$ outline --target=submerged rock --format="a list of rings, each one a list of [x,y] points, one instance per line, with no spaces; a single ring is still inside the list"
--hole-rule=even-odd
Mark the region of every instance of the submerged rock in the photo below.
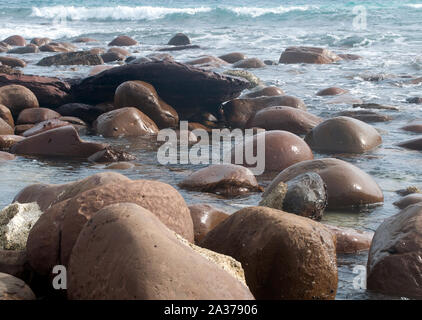
[[[396,206],[400,209],[403,209],[409,206],[410,205],[422,202],[422,194],[418,193],[413,193],[415,194],[409,194],[405,196],[401,199],[393,203]]]
[[[226,54],[219,56],[219,58],[227,62],[232,64],[242,60],[246,59],[246,58],[245,54],[238,52],[234,52]]]
[[[376,122],[387,122],[393,120],[393,117],[375,112],[366,110],[360,110],[356,111],[343,111],[336,114],[335,116],[344,116],[356,119],[365,122],[369,123]]]
[[[0,250],[25,250],[29,233],[31,229],[43,213],[40,209],[37,203],[26,203],[28,204],[13,203],[0,211]]]
[[[304,63],[313,64],[327,64],[342,60],[342,59],[334,53],[328,50],[323,48],[309,47],[289,47],[280,55],[279,63],[288,64]]]
[[[422,138],[416,138],[408,140],[407,140],[398,144],[398,146],[408,149],[413,150],[422,150]]]
[[[104,63],[104,62],[100,55],[89,52],[82,51],[80,52],[73,52],[63,53],[52,56],[46,57],[39,61],[37,65],[41,66],[64,65],[100,65]]]
[[[137,41],[128,36],[122,35],[120,35],[111,41],[108,45],[109,46],[130,46],[137,45],[138,43]]]
[[[369,250],[372,240],[373,236],[373,232],[366,232],[349,228],[344,228],[325,224],[325,227],[329,229],[336,237],[336,250],[337,254],[351,254]]]
[[[182,33],[178,33],[175,35],[169,40],[168,45],[173,45],[178,46],[183,45],[187,45],[191,44],[191,42],[189,38],[186,34]]]

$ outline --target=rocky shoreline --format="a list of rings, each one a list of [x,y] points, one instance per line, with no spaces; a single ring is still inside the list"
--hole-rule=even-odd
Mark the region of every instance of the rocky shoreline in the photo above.
[[[325,211],[364,209],[383,205],[384,193],[372,176],[347,161],[336,159],[336,155],[363,155],[383,144],[382,134],[370,123],[395,120],[382,111],[396,111],[395,107],[359,101],[346,90],[336,87],[322,88],[315,95],[352,102],[359,110],[323,118],[310,113],[303,99],[288,95],[281,88],[265,85],[253,74],[254,70],[279,64],[336,64],[365,58],[345,53],[335,53],[323,48],[305,47],[289,47],[282,52],[279,61],[265,61],[236,52],[218,56],[202,56],[189,61],[179,62],[166,52],[198,49],[185,34],[176,34],[167,45],[153,54],[142,57],[133,56],[130,49],[137,41],[127,36],[120,36],[112,40],[107,47],[80,51],[80,44],[96,41],[89,38],[78,38],[72,43],[55,42],[47,38],[34,38],[29,42],[17,34],[0,42],[0,81],[0,165],[24,157],[39,159],[73,159],[77,162],[100,163],[116,169],[132,167],[141,162],[127,149],[116,148],[113,142],[123,138],[139,138],[158,145],[157,134],[164,129],[174,129],[179,140],[185,135],[192,144],[211,134],[213,129],[262,130],[242,145],[242,150],[254,149],[260,137],[265,141],[265,176],[269,183],[262,185],[246,163],[235,163],[232,149],[232,164],[216,164],[197,170],[178,183],[169,184],[153,180],[132,179],[111,170],[65,184],[36,184],[27,186],[16,195],[11,204],[0,212],[0,299],[246,299],[335,299],[338,285],[338,255],[369,251],[367,270],[368,289],[385,294],[422,299],[421,225],[422,209],[418,190],[413,190],[396,204],[402,211],[384,221],[374,233],[320,223]],[[263,193],[261,201],[231,214],[205,203],[190,206],[175,187],[213,194],[225,199]],[[92,65],[90,75],[81,79],[67,79],[25,74],[25,53],[51,52],[37,62],[38,66]],[[67,290],[53,289],[54,267],[60,265],[67,269]],[[421,138],[401,142],[398,147],[420,151],[422,146]],[[421,121],[416,119],[401,129],[405,132],[421,133]],[[86,141],[80,136],[102,136],[104,141]],[[181,128],[180,121],[189,121],[188,130]],[[325,158],[315,158],[315,153],[324,154]],[[420,103],[414,96],[408,103]]]

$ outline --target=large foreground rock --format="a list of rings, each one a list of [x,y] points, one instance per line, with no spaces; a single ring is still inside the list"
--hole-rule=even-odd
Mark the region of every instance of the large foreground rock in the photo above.
[[[378,228],[375,233],[370,250],[368,258],[367,273],[367,285],[368,289],[396,296],[401,296],[418,299],[422,299],[422,204],[414,204],[404,209],[400,213],[385,220]]]
[[[382,191],[373,178],[358,168],[351,164],[341,160],[332,158],[324,158],[315,160],[301,162],[293,165],[282,171],[271,183],[266,189],[263,195],[265,197],[276,186],[281,182],[286,182],[301,174],[308,172],[315,172],[319,174],[324,181],[327,187],[328,199],[327,209],[331,209],[357,207],[362,206],[381,203],[384,199]]]
[[[131,64],[110,69],[91,77],[88,77],[72,87],[73,96],[79,102],[90,103],[94,104],[113,100],[116,89],[120,84],[126,81],[139,80],[149,83],[156,89],[159,96],[170,105],[178,111],[191,110],[204,110],[215,111],[222,102],[235,98],[248,86],[247,82],[176,62],[168,61],[154,61],[140,64]]]
[[[328,153],[364,153],[373,149],[382,143],[382,138],[376,129],[370,125],[356,119],[341,116],[325,120],[310,131],[305,138],[305,140],[311,148],[313,150]]]
[[[257,299],[334,299],[337,288],[337,272],[335,242],[332,234],[320,223],[278,210],[262,207],[248,207],[233,214],[214,229],[202,240],[201,246],[220,253],[231,256],[240,262],[244,268],[246,281],[251,291]]]
[[[161,221],[149,211],[134,204],[122,203],[103,208],[82,230],[73,250],[69,266],[69,284],[68,295],[70,299],[90,299],[155,300],[216,299],[253,299],[252,295],[246,286],[222,268],[179,240],[174,233],[164,226]]]
[[[11,152],[15,154],[34,156],[58,157],[75,158],[85,159],[93,154],[105,148],[106,144],[87,142],[81,140],[76,130],[73,126],[70,125],[46,131],[36,135],[27,138],[17,143],[11,148]]]
[[[165,225],[191,242],[194,240],[192,219],[188,208],[182,196],[170,185],[156,181],[141,180],[118,183],[111,183],[89,189],[50,207],[41,217],[30,232],[27,244],[27,251],[30,264],[39,274],[47,275],[55,265],[60,264],[67,266],[72,249],[84,224],[95,216],[99,210],[111,204],[126,202],[135,203],[150,211],[160,219]]]
[[[0,74],[0,87],[12,84],[20,85],[25,87],[35,94],[40,105],[47,108],[53,107],[57,107],[63,104],[67,101],[70,89],[70,85],[66,81],[56,78],[28,75],[14,75]]]
[[[328,50],[323,48],[309,47],[289,47],[280,55],[279,63],[288,64],[306,63],[309,64],[327,64],[342,60],[342,59],[334,53]]]
[[[11,275],[3,273],[0,273],[0,300],[35,300],[35,296],[31,289],[21,280]]]
[[[0,211],[0,250],[25,250],[28,236],[31,229],[43,212],[39,208],[38,204],[34,203],[21,204],[17,203],[13,203]]]

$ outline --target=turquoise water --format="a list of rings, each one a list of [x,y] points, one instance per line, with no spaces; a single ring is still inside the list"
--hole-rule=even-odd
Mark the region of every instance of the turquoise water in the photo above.
[[[218,55],[234,51],[241,51],[252,57],[276,60],[288,45],[306,45],[326,47],[336,52],[356,53],[363,56],[364,60],[346,62],[330,65],[278,65],[252,71],[267,84],[279,86],[288,94],[299,97],[305,101],[310,112],[328,118],[337,112],[352,109],[347,104],[327,104],[330,99],[315,96],[317,90],[330,86],[338,86],[349,90],[352,95],[365,101],[397,106],[401,111],[382,111],[395,118],[392,122],[374,124],[382,133],[383,142],[382,146],[362,156],[338,157],[354,164],[373,176],[383,190],[385,197],[384,205],[367,212],[355,213],[326,213],[323,221],[364,230],[375,230],[385,218],[398,212],[391,204],[400,197],[393,191],[412,185],[422,186],[420,171],[422,160],[420,152],[403,150],[396,143],[416,136],[400,129],[409,120],[422,117],[421,106],[404,102],[407,97],[422,96],[421,84],[405,84],[406,77],[422,77],[422,0],[414,1],[190,1],[51,1],[0,1],[0,39],[13,34],[20,34],[28,39],[45,36],[58,40],[69,41],[81,35],[98,39],[100,43],[84,45],[80,48],[104,46],[118,34],[127,34],[139,41],[140,45],[130,48],[135,56],[144,56],[163,46],[175,32],[187,32],[193,43],[201,45],[201,50],[174,52],[176,60],[185,61],[203,54]],[[104,166],[86,163],[19,158],[0,165],[0,206],[6,206],[20,189],[31,183],[61,183],[75,180],[105,170]],[[111,140],[113,144],[126,149],[137,156],[138,166],[122,173],[134,179],[158,179],[174,186],[198,167],[192,166],[180,166],[164,167],[157,164],[155,149],[139,141]],[[366,264],[367,254],[340,256],[338,299],[375,299],[388,297],[353,288],[353,267]],[[257,195],[225,201],[213,195],[179,190],[188,203],[207,202],[233,212],[244,206],[257,204],[261,196]],[[89,67],[39,67],[34,64],[46,53],[24,55],[29,64],[24,70],[25,73],[52,75],[77,78],[87,76]],[[356,17],[355,7],[364,5],[367,13],[367,27],[360,30],[355,28],[353,22]],[[364,81],[363,75],[386,74],[390,78],[379,82]],[[103,140],[98,137],[83,137],[89,140]],[[259,178],[263,185],[270,182]],[[326,155],[316,154],[320,158]]]

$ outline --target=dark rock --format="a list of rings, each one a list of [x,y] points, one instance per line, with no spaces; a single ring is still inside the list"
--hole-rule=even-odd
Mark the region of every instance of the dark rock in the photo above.
[[[40,66],[65,65],[100,65],[104,63],[104,62],[100,55],[82,51],[83,52],[73,52],[61,53],[53,56],[45,57],[36,64]]]
[[[178,33],[170,39],[168,43],[168,45],[172,45],[176,46],[187,45],[191,44],[191,42],[188,36],[182,33]]]
[[[242,60],[246,59],[246,57],[243,53],[237,52],[232,52],[234,53],[230,53],[220,56],[219,57],[219,58],[227,62],[232,64]]]
[[[63,116],[70,116],[79,118],[85,122],[90,123],[94,122],[100,115],[104,113],[102,109],[98,107],[90,105],[79,103],[71,103],[65,104],[55,110]]]
[[[13,54],[23,54],[36,53],[40,52],[39,47],[34,44],[29,44],[23,47],[19,47],[9,50],[8,53]]]
[[[393,203],[396,206],[400,209],[403,209],[409,206],[417,203],[422,202],[422,194],[414,193],[416,194],[409,194],[405,196],[401,199]]]
[[[329,88],[323,89],[319,91],[318,91],[316,95],[321,96],[331,96],[343,94],[348,92],[349,91],[341,88],[335,87],[331,87]]]
[[[196,45],[183,45],[179,46],[175,46],[162,48],[158,49],[158,51],[177,51],[193,49],[200,49],[200,46]]]
[[[39,103],[36,97],[32,91],[25,87],[20,85],[11,84],[4,86],[0,86],[0,103],[8,108],[14,117],[17,117],[22,110],[32,108],[39,108]]]
[[[138,43],[137,41],[129,37],[129,36],[122,35],[115,38],[115,39],[108,44],[108,46],[130,46],[137,45]]]
[[[28,109],[25,109],[19,113],[18,119],[17,120],[17,124],[35,124],[44,121],[54,119],[61,117],[61,115],[55,111],[50,109],[44,108],[32,108]]]
[[[35,296],[31,289],[25,284],[25,282],[11,275],[3,273],[0,273],[0,300],[35,300]]]
[[[289,47],[280,55],[279,63],[288,64],[306,63],[311,64],[329,64],[343,59],[334,53],[328,50],[323,48],[309,47]]]
[[[22,67],[22,68],[26,66],[26,62],[20,59],[14,57],[4,56],[0,56],[0,63],[2,63],[4,65],[12,67],[12,68],[17,67]]]
[[[26,44],[26,40],[21,36],[17,35],[13,35],[1,41],[9,45],[14,46],[25,46]]]
[[[109,147],[108,147],[103,150],[97,152],[88,158],[89,161],[100,163],[118,162],[121,161],[131,161],[136,159],[135,157],[130,154],[126,152],[113,149]]]
[[[392,117],[388,115],[384,115],[376,112],[365,110],[359,110],[357,111],[343,111],[336,114],[335,115],[336,117],[340,116],[344,116],[356,119],[365,122],[369,123],[376,122],[387,122],[392,120],[393,118]]]

